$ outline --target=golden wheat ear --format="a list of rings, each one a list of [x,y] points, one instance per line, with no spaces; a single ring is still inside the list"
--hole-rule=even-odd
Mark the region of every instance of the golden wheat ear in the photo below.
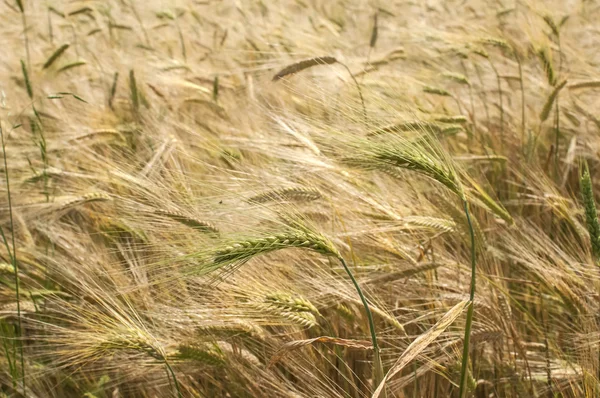
[[[333,57],[329,56],[324,56],[320,57],[317,57],[297,62],[286,67],[274,75],[272,80],[275,81],[283,79],[285,77],[319,65],[328,65],[332,64],[337,63],[337,59]]]

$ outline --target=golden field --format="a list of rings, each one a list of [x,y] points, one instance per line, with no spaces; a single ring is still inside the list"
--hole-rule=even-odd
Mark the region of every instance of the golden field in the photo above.
[[[595,1],[520,0],[500,1],[251,0],[99,1],[6,0],[0,4],[0,147],[0,397],[345,397],[598,397],[600,393],[600,231],[595,196],[600,191],[599,6]]]

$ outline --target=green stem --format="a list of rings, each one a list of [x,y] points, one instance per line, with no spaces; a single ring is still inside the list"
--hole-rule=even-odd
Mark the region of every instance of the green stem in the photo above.
[[[469,306],[466,319],[464,339],[462,363],[461,370],[461,376],[459,394],[459,398],[463,398],[466,391],[466,382],[468,371],[469,353],[470,333],[472,325],[475,292],[476,284],[476,263],[475,240],[473,227],[467,201],[463,200],[464,209],[469,229],[471,248],[471,276],[469,302]]]
[[[0,126],[0,136],[2,148],[4,165],[4,169],[6,180],[7,196],[9,211],[9,219],[11,231],[12,249],[12,255],[7,244],[7,250],[11,260],[15,276],[15,291],[17,308],[18,328],[18,337],[22,337],[22,326],[20,300],[20,286],[19,271],[17,259],[16,250],[14,227],[12,208],[12,204],[9,179],[6,153],[5,146],[4,134]],[[25,379],[25,370],[23,348],[23,343],[21,339],[19,345],[21,368],[21,372],[23,387],[23,395],[26,396]]]
[[[169,363],[165,360],[164,362],[167,368],[173,379],[178,398],[182,398],[183,396],[180,389],[179,384],[176,377],[174,372],[172,368]]]
[[[344,259],[340,255],[339,259],[341,263],[352,282],[363,304],[367,317],[369,325],[374,354],[374,385],[376,389],[383,377],[383,368],[381,360],[379,347],[377,341],[376,333],[372,314],[367,301],[360,287],[346,263]]]

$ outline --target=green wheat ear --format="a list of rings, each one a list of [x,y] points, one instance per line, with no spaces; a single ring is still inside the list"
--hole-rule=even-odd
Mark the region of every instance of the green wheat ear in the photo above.
[[[583,171],[580,178],[580,186],[586,218],[586,223],[590,238],[593,256],[595,261],[600,260],[600,224],[598,220],[596,204],[594,198],[592,182],[587,162],[583,162]]]

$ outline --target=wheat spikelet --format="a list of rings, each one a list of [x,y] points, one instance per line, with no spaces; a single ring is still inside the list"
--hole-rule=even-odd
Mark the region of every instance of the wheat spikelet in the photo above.
[[[306,299],[302,297],[298,296],[293,296],[287,293],[281,292],[276,293],[270,293],[265,296],[265,303],[282,309],[286,311],[299,312],[310,312],[317,315],[320,315],[318,309],[311,303]]]
[[[423,92],[435,95],[442,96],[451,97],[452,95],[447,91],[443,89],[430,86],[426,86],[423,88]]]
[[[15,270],[13,266],[10,264],[2,262],[0,262],[0,273],[13,274],[14,274]]]
[[[151,339],[139,330],[125,330],[123,331],[118,331],[98,342],[94,344],[93,350],[100,354],[112,351],[131,350],[145,353],[151,357],[160,360],[165,360],[165,353],[163,349],[151,341]]]
[[[373,20],[374,20],[373,24],[373,28],[371,34],[369,45],[371,49],[375,47],[377,42],[378,36],[378,14],[377,11],[374,15]]]
[[[137,113],[139,109],[139,95],[136,82],[135,73],[133,69],[131,69],[129,73],[129,78],[130,94],[132,106],[135,113]]]
[[[248,199],[248,202],[255,203],[264,203],[272,201],[281,200],[300,202],[304,202],[313,201],[321,198],[322,196],[321,192],[316,188],[304,187],[294,187],[290,188],[284,188],[270,191],[259,194]]]
[[[272,80],[275,81],[279,80],[285,77],[315,66],[332,64],[337,62],[336,58],[329,56],[325,56],[321,57],[317,57],[295,63],[288,66],[283,69],[276,74],[274,76]]]
[[[375,144],[370,147],[368,151],[363,156],[343,158],[342,161],[353,166],[369,170],[380,170],[388,173],[396,168],[411,170],[438,181],[460,197],[463,198],[464,194],[458,180],[457,176],[453,170],[442,163],[436,160],[422,149],[412,144],[396,147],[389,144]]]
[[[57,70],[57,73],[62,73],[69,70],[77,67],[82,66],[87,64],[87,62],[83,61],[78,61],[74,62],[64,65]]]
[[[284,357],[288,353],[299,348],[316,343],[332,344],[349,348],[367,350],[373,348],[372,344],[368,341],[343,339],[325,336],[322,336],[303,340],[297,340],[286,343],[278,349],[269,362],[268,367],[272,366]]]
[[[217,344],[206,344],[188,343],[188,344],[179,344],[177,354],[173,356],[173,359],[182,360],[189,360],[199,362],[210,366],[219,367],[225,365],[225,356]]]
[[[87,6],[85,7],[80,8],[68,13],[67,15],[70,16],[75,16],[75,15],[91,13],[93,12],[93,9]]]
[[[544,47],[538,50],[537,54],[539,58],[545,73],[547,77],[548,83],[553,87],[556,83],[556,77],[552,60],[548,48]]]
[[[485,343],[492,343],[502,338],[504,334],[503,334],[502,330],[493,326],[484,326],[473,331],[470,339],[472,343],[484,342]]]
[[[182,213],[168,210],[160,209],[154,210],[154,214],[169,218],[193,229],[197,230],[201,232],[210,233],[214,234],[219,235],[220,231],[213,225],[209,222],[185,215]]]
[[[318,325],[316,317],[312,313],[308,312],[292,312],[276,310],[278,311],[272,311],[279,316],[287,319],[293,322],[302,326],[310,328]],[[267,309],[272,309],[272,307],[267,307]]]
[[[441,133],[442,129],[441,124],[424,121],[418,121],[411,121],[393,124],[375,129],[367,134],[369,136],[374,136],[386,133],[400,132],[407,131],[425,131],[435,133]]]
[[[570,90],[574,90],[588,88],[600,88],[600,80],[591,80],[589,81],[583,81],[570,84],[568,87]]]
[[[481,56],[482,58],[489,59],[489,54],[485,49],[481,48],[476,48],[472,50],[474,54]]]
[[[498,38],[492,37],[486,37],[481,39],[481,42],[484,44],[499,48],[505,50],[512,51],[512,47],[504,40]]]
[[[317,320],[316,316],[320,316],[320,313],[314,305],[304,298],[299,296],[293,296],[287,293],[279,292],[267,294],[261,302],[253,304],[260,311],[273,314],[279,317],[285,318],[297,324],[307,327],[312,327],[317,325]]]
[[[586,225],[589,233],[593,256],[596,262],[600,260],[600,223],[598,220],[597,209],[594,196],[592,183],[587,163],[584,163],[583,170],[580,177],[580,185],[581,193],[584,205],[584,209],[586,218]]]
[[[305,217],[309,220],[317,222],[327,222],[331,219],[330,215],[326,212],[320,211],[314,210],[316,211],[306,211],[302,213],[303,217]]]
[[[24,80],[27,93],[30,99],[33,99],[33,92],[32,87],[27,69],[27,68],[24,61],[22,59],[21,61],[21,67]]]
[[[373,278],[367,281],[368,284],[378,285],[393,282],[399,279],[406,278],[425,272],[435,270],[443,266],[447,266],[449,264],[442,262],[428,262],[426,263],[418,264],[411,267],[405,270],[390,273],[382,275],[378,277]]]
[[[325,237],[316,233],[305,231],[290,231],[261,238],[244,240],[235,242],[230,245],[215,251],[213,263],[217,264],[221,264],[244,261],[248,260],[254,256],[288,248],[302,248],[312,250],[327,256],[334,256],[339,257],[339,253]]]
[[[122,133],[119,130],[107,128],[105,129],[98,129],[86,134],[80,135],[73,139],[73,141],[82,141],[91,139],[105,136],[105,137],[118,139],[117,140],[125,143],[126,139]]]
[[[355,315],[353,311],[347,306],[342,303],[337,303],[335,307],[334,308],[335,312],[343,319],[350,323],[353,323],[355,319]]]
[[[454,221],[445,219],[432,217],[422,216],[408,216],[410,217],[405,217],[401,220],[408,225],[413,225],[422,226],[430,228],[441,231],[451,232],[455,229],[456,225]]]
[[[99,201],[107,201],[113,199],[109,195],[101,192],[94,192],[85,194],[78,197],[66,200],[59,202],[58,209],[60,211],[68,209],[82,204]]]
[[[461,74],[452,72],[445,72],[441,74],[443,75],[442,76],[451,80],[458,83],[466,85],[471,85],[471,84],[467,77]]]
[[[567,80],[563,80],[562,82],[556,85],[556,86],[546,101],[544,106],[540,115],[540,121],[542,122],[546,120],[550,114],[553,105],[560,91],[566,86]]]
[[[113,80],[109,94],[108,102],[109,108],[113,109],[112,108],[113,101],[115,96],[118,82],[119,74],[120,73],[116,72],[114,74]]]
[[[560,36],[560,32],[558,24],[557,26],[553,19],[550,15],[545,15],[544,14],[543,19],[550,28],[555,36],[558,37]]]
[[[456,123],[458,124],[462,124],[467,123],[468,120],[466,116],[461,115],[457,115],[455,116],[444,116],[436,117],[435,120],[437,122],[452,124]]]
[[[262,337],[264,333],[259,327],[250,323],[239,320],[231,323],[218,324],[204,325],[197,328],[196,330],[199,336],[209,336],[212,338],[224,338],[237,336]]]
[[[69,44],[64,44],[58,48],[48,59],[44,64],[42,68],[45,69],[49,68],[70,46]]]

